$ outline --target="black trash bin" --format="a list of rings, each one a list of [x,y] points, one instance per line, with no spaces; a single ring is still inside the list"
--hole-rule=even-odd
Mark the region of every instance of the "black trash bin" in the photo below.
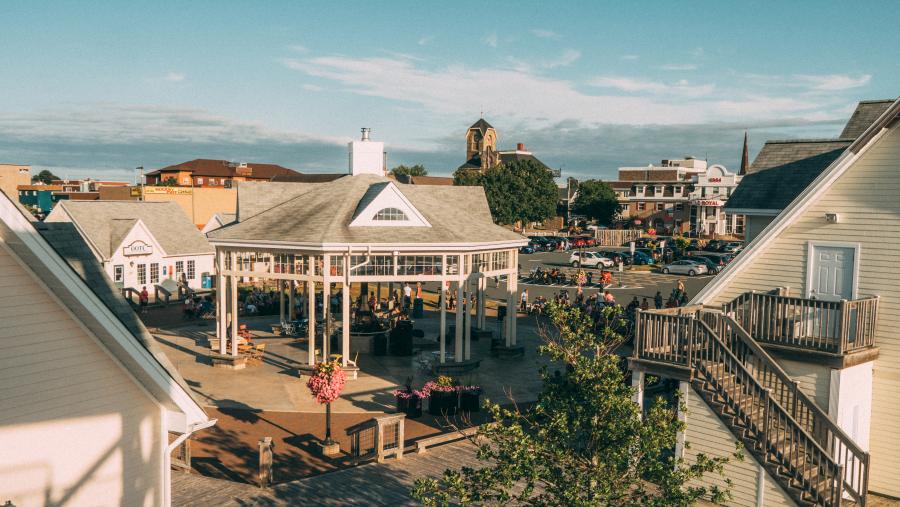
[[[408,356],[413,354],[413,330],[411,321],[397,321],[395,328],[391,331],[389,348],[392,355],[403,356]]]
[[[424,318],[424,304],[422,298],[416,298],[413,302],[413,309],[412,314],[413,318]]]
[[[499,305],[497,311],[497,320],[499,321],[503,321],[507,313],[507,307],[504,305]]]

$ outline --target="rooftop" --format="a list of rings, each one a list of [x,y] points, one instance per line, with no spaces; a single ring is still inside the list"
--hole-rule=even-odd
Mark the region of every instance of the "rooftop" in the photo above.
[[[231,177],[239,174],[239,169],[243,169],[240,164],[224,160],[206,159],[195,159],[190,161],[172,165],[149,172],[146,176],[157,176],[163,173],[182,171],[190,172],[195,176],[218,177]],[[299,174],[295,171],[275,164],[251,163],[245,163],[245,167],[248,171],[247,176],[258,179],[271,179],[278,175]]]

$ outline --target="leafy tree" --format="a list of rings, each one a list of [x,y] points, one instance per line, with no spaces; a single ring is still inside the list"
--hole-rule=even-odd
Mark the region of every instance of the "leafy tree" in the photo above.
[[[399,165],[390,170],[390,174],[396,178],[402,175],[415,176],[427,176],[428,172],[426,168],[419,164],[411,166]]]
[[[536,403],[526,410],[501,409],[499,405],[488,403],[493,420],[479,429],[477,456],[483,467],[446,470],[440,478],[417,479],[410,495],[428,506],[499,504],[517,504],[537,506],[690,506],[707,495],[718,503],[731,497],[728,489],[694,484],[709,472],[721,474],[729,458],[710,458],[700,453],[691,464],[672,455],[677,433],[686,427],[660,397],[642,417],[640,408],[631,400],[635,390],[627,384],[620,358],[613,351],[624,340],[619,331],[625,323],[621,308],[611,306],[601,309],[600,332],[595,335],[593,319],[576,310],[551,304],[547,313],[556,331],[542,331],[544,342],[538,351],[564,370],[550,375],[547,366],[541,369],[543,388]],[[739,448],[733,456],[742,459]]]
[[[41,182],[45,184],[50,184],[54,180],[59,180],[61,179],[50,171],[45,169],[46,170],[42,170],[37,174],[32,177],[32,182]]]
[[[454,182],[458,185],[480,185],[484,187],[493,218],[497,223],[512,224],[520,220],[525,222],[539,221],[552,217],[555,213],[558,200],[558,189],[551,174],[542,164],[529,160],[498,165],[488,169],[483,174],[475,170],[458,170],[454,175]]]
[[[574,202],[574,209],[576,213],[583,215],[596,220],[601,225],[609,226],[613,224],[618,214],[619,204],[615,191],[611,186],[601,180],[591,179],[580,183],[578,187],[578,193]]]

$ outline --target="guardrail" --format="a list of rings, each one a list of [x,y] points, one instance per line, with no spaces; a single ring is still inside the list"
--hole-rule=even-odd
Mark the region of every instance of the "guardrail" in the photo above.
[[[351,441],[350,454],[357,463],[361,461],[374,458],[378,462],[383,462],[385,458],[393,455],[398,459],[402,459],[404,450],[405,428],[405,414],[392,414],[385,416],[379,417],[368,420],[348,428],[346,432]]]

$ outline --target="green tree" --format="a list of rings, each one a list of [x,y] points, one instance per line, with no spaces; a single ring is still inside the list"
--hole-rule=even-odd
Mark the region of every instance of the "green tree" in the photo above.
[[[428,172],[426,168],[419,164],[411,166],[399,165],[390,170],[390,174],[396,178],[402,175],[415,176],[427,176]]]
[[[611,226],[618,215],[619,203],[614,189],[608,184],[600,180],[592,179],[580,183],[578,187],[578,193],[575,199],[573,208],[576,213],[583,215],[596,220],[600,225]]]
[[[541,332],[545,342],[538,350],[564,372],[551,374],[546,366],[540,371],[544,387],[535,404],[525,410],[501,409],[499,405],[488,403],[493,420],[479,429],[477,456],[483,467],[446,470],[440,478],[426,478],[417,480],[410,495],[428,506],[500,504],[543,506],[688,506],[707,496],[719,503],[729,499],[729,488],[695,485],[700,478],[711,473],[721,474],[729,458],[698,456],[690,463],[673,456],[677,433],[686,427],[673,410],[659,397],[644,415],[632,399],[635,390],[627,384],[620,357],[613,352],[624,338],[620,333],[624,323],[621,307],[608,306],[602,309],[600,332],[595,334],[593,320],[579,311],[551,304],[548,311],[554,330]],[[741,459],[739,448],[734,456]]]
[[[50,184],[54,180],[59,180],[61,179],[50,171],[45,169],[46,170],[42,170],[37,174],[32,177],[32,182],[41,182],[45,184]]]
[[[550,172],[542,164],[529,160],[498,165],[486,170],[483,174],[475,170],[458,170],[454,175],[454,182],[458,185],[482,185],[484,189],[494,221],[504,224],[512,224],[518,221],[532,222],[544,220],[555,215],[558,198],[558,189]]]

